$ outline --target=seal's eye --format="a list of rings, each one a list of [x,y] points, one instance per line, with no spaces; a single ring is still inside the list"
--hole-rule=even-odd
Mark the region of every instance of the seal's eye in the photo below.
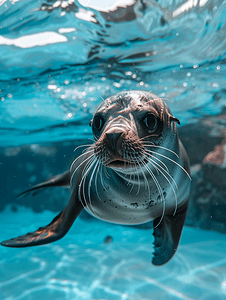
[[[147,115],[143,118],[143,122],[147,129],[153,131],[157,128],[157,119],[155,115],[153,114],[149,114]]]
[[[93,130],[98,131],[100,131],[102,128],[104,124],[104,120],[102,116],[98,115],[95,115],[97,116],[94,116],[92,124]]]

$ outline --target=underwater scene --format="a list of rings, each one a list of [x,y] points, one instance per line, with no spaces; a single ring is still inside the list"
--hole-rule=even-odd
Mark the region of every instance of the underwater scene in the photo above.
[[[226,300],[226,69],[226,0],[130,0],[116,1],[92,0],[44,1],[0,0],[0,227],[0,300],[160,300]]]

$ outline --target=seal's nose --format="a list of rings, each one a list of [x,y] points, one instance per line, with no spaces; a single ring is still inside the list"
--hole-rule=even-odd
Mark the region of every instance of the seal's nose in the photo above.
[[[116,131],[118,132],[114,131],[116,132],[106,133],[106,135],[107,137],[111,146],[112,150],[115,150],[117,141],[118,141],[118,139],[123,132],[121,131]]]

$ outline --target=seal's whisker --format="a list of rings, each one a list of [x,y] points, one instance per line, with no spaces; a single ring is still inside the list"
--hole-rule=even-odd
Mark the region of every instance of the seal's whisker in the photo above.
[[[88,168],[89,170],[89,168],[92,163],[96,158],[95,156],[92,156],[92,159],[88,162],[87,163],[84,168],[82,172],[82,177],[86,172]]]
[[[122,148],[123,157],[125,158],[126,156],[125,150],[123,149]],[[126,161],[124,158],[124,170],[126,167]]]
[[[156,152],[149,150],[146,149],[146,151],[156,154],[165,158],[176,164],[178,166],[184,171],[190,180],[191,180],[191,178],[189,174],[180,164],[166,156],[157,152]]]
[[[90,147],[94,148],[94,145],[90,144],[84,144],[86,145],[81,145],[76,147],[73,151],[74,152],[78,149],[82,147]],[[85,148],[85,150],[86,150],[86,149]]]
[[[135,175],[134,173],[129,175],[132,176],[130,178],[132,181],[132,185],[130,190],[129,193],[131,193],[134,187]],[[133,175],[133,180],[132,178]]]
[[[110,176],[108,172],[107,173],[107,169],[105,165],[104,167],[104,171],[105,175],[109,180],[110,178]]]
[[[95,155],[93,152],[93,154],[81,162],[76,168],[73,172],[73,173],[70,180],[70,185],[72,188],[72,184],[73,178],[76,172],[82,165],[83,164],[88,160],[91,160],[94,156]]]
[[[108,191],[105,186],[103,182],[102,173],[103,164],[101,164],[101,170],[100,175],[102,176],[100,176],[102,187],[103,185],[104,190]]]
[[[90,141],[94,142],[96,141],[92,138],[88,138],[88,140],[92,140]]]
[[[165,167],[165,171],[169,173],[169,170],[165,163],[164,163],[159,159],[153,155],[147,152],[146,151],[145,149],[143,152],[146,156],[147,154],[149,158],[150,157],[158,161]]]
[[[88,194],[89,202],[93,212],[96,214],[94,215],[97,215],[94,211],[92,204],[91,197],[91,186],[95,170],[96,170],[98,163],[97,164],[97,160],[95,157],[94,164],[95,164],[93,170],[92,174],[91,174],[88,186]],[[93,165],[89,167],[91,168],[89,169],[91,169]]]
[[[158,137],[160,135],[156,134],[152,134],[145,136],[141,138],[140,137],[140,141],[144,141],[143,140],[148,138],[151,137],[156,137],[157,136]]]
[[[102,201],[99,195],[97,184],[97,179],[98,173],[100,176],[99,171],[101,163],[99,162],[97,162],[98,166],[98,168],[96,172],[95,181],[95,190],[98,197],[101,202],[102,202]]]
[[[178,158],[179,158],[179,155],[175,152],[174,151],[169,149],[165,147],[160,146],[150,143],[144,142],[144,145],[147,146],[159,148],[166,150],[172,153]]]
[[[144,167],[145,162],[144,164],[144,161],[142,161],[139,163],[138,161],[138,164],[143,175],[143,177],[145,181],[145,188],[149,189],[148,190],[148,200],[150,200],[150,190],[147,178],[143,170],[143,169],[140,164],[141,163]]]
[[[104,163],[101,164],[106,167],[106,165],[112,160],[109,158],[107,158],[105,162],[104,160]]]
[[[131,188],[129,192],[130,194],[132,192],[134,185],[132,182],[131,187]]]
[[[158,181],[150,168],[146,165],[145,166],[145,167],[151,176],[156,185],[160,195],[161,195],[162,200],[163,204],[163,210],[161,218],[159,222],[154,228],[158,227],[158,226],[161,222],[164,216],[165,210],[165,203],[162,189]]]
[[[147,153],[146,158],[147,159],[150,164],[152,160],[149,155],[149,158]],[[159,171],[158,170],[155,166],[155,165],[152,164],[152,165],[155,169],[157,173],[157,175],[159,175]]]
[[[123,149],[124,165],[123,163],[124,167],[124,169],[126,169],[126,165],[127,159],[126,158],[127,154],[126,156],[126,150]],[[127,177],[127,174],[126,175]]]
[[[105,150],[105,152],[104,155],[105,153],[104,160],[106,163],[107,159],[107,154]]]
[[[149,167],[148,165],[144,165],[146,169],[152,178],[156,185],[158,189],[160,195],[161,195],[162,201],[163,203],[164,199],[163,192],[161,187],[157,179],[156,178],[156,177],[153,172]]]
[[[87,170],[87,172],[86,177],[89,171],[90,171],[93,166],[94,166],[92,173],[89,180],[88,189],[88,196],[90,200],[90,191],[91,187],[94,174],[95,171],[98,163],[97,164],[97,160],[95,157],[92,163],[89,168],[89,170]],[[90,202],[91,204],[91,199]]]
[[[136,173],[135,171],[134,174],[134,179],[135,181],[135,176],[136,174],[136,179],[138,180],[136,180],[138,183],[137,191],[135,195],[137,196],[139,194],[140,190],[140,177],[137,166],[138,165],[138,161],[136,157],[134,155],[133,157],[133,161],[135,164]]]
[[[78,189],[78,195],[81,203],[83,203],[82,199],[81,198],[81,188],[83,184],[84,186],[84,182],[83,182],[85,177],[84,174],[81,178]],[[90,210],[88,203],[86,199],[86,196],[83,190],[83,198],[86,205],[86,208],[89,212]],[[93,161],[94,159],[94,155],[90,160]],[[91,162],[89,161],[86,163],[86,165]]]
[[[161,218],[159,222],[155,227],[154,225],[154,229],[158,227],[161,223],[163,219],[165,212],[165,202],[163,202],[163,210]]]
[[[130,182],[132,179],[132,186],[129,192],[130,193],[131,193],[134,187],[135,175],[135,173],[130,173]],[[133,162],[133,158],[132,153],[128,153],[128,157],[129,159],[128,164],[131,162]],[[133,180],[132,178],[133,175]]]
[[[159,167],[161,169],[168,175],[175,185],[176,189],[178,189],[178,187],[175,181],[171,175],[170,175],[169,171],[167,171],[160,165],[152,159],[151,160],[151,157],[149,161],[153,163]],[[149,158],[149,154],[147,154],[147,160]]]
[[[166,172],[170,173],[169,172],[169,170],[165,163],[164,163],[159,159],[156,157],[152,155],[151,156],[151,157],[160,162],[165,168]]]
[[[84,153],[83,153],[76,158],[73,162],[70,168],[70,172],[72,172],[73,167],[77,160],[86,154],[93,152],[93,149],[92,149],[88,151],[87,151]]]
[[[88,149],[83,149],[82,152],[82,154],[86,153],[86,150]],[[92,147],[88,147],[91,148],[93,150],[94,149],[93,145]]]
[[[151,99],[153,100],[157,101],[155,100],[160,100],[169,101],[170,103],[171,100],[167,98],[160,97],[158,98]]]
[[[164,172],[168,173],[167,174],[174,183],[177,189],[178,189],[177,185],[175,181],[169,173],[165,171],[162,167],[151,159],[150,162],[154,167],[158,169],[160,173],[161,173],[170,185],[172,190],[174,194],[175,200],[175,209],[173,215],[174,216],[176,212],[177,208],[177,197],[174,187],[173,188],[172,184],[167,176],[162,172],[164,171]],[[158,167],[162,169],[163,171],[161,171]],[[155,165],[155,164],[158,166],[157,168]]]
[[[96,158],[94,158],[96,157],[92,158],[92,161],[90,165],[88,161],[89,166],[86,170],[86,171],[82,177],[81,181],[79,185],[79,196],[81,192],[81,186],[82,188],[82,192],[83,192],[82,194],[84,198],[84,200],[86,204],[86,209],[90,211],[90,213],[95,215],[95,211],[94,213],[92,206],[90,198],[88,203],[88,200],[87,202],[85,191],[85,183],[87,176],[87,175],[95,163],[96,162]],[[89,188],[88,191],[89,193]]]
[[[144,151],[143,154],[145,158],[149,161],[152,161],[153,162],[160,168],[171,178],[175,185],[178,190],[178,187],[175,181],[171,175],[170,176],[169,170],[165,164],[160,160],[153,155],[146,151]],[[159,163],[155,161],[156,159],[162,164],[163,164],[165,168],[162,167]]]
[[[137,175],[138,187],[136,195],[138,195],[140,191],[140,185],[141,185],[140,181],[140,177],[137,166],[136,169]],[[138,165],[139,165],[138,159],[136,157],[135,160]]]
[[[170,102],[171,100],[167,98],[161,97],[160,98],[161,100],[168,101]]]
[[[81,194],[81,187],[82,189],[83,194],[82,192],[82,194],[84,198],[86,203],[86,206],[90,212],[91,210],[91,206],[87,200],[86,199],[85,188],[85,184],[87,176],[88,172],[89,174],[90,169],[93,165],[95,161],[95,157],[94,157],[88,162],[87,162],[86,166],[83,171],[82,176],[81,183],[80,181],[79,187],[79,191]],[[87,168],[88,163],[89,165]]]
[[[94,143],[99,140],[98,139],[96,136],[92,136],[94,137],[94,140],[90,138],[89,139],[93,141],[94,141]]]

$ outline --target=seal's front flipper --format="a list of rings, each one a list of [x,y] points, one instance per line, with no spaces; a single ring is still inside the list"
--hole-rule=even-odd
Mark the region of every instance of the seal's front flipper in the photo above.
[[[9,247],[13,247],[17,248],[21,247],[25,247],[41,245],[50,243],[60,239],[66,234],[81,211],[82,211],[83,207],[82,203],[79,200],[77,196],[77,189],[75,189],[72,194],[68,204],[62,212],[55,217],[51,223],[44,227],[39,228],[37,231],[15,238],[1,242],[1,245]]]
[[[153,234],[155,238],[154,245],[154,255],[152,263],[159,266],[164,264],[168,262],[172,258],[176,251],[179,244],[180,239],[182,231],[186,217],[188,205],[188,199],[183,204],[178,207],[176,212],[174,216],[172,215],[164,215],[163,219],[159,225],[158,224],[161,218],[161,217],[154,220],[154,232]]]
[[[63,173],[55,176],[25,191],[18,195],[17,197],[25,197],[29,195],[31,195],[33,196],[38,194],[47,188],[52,187],[69,187],[70,185],[70,171],[67,171]]]

